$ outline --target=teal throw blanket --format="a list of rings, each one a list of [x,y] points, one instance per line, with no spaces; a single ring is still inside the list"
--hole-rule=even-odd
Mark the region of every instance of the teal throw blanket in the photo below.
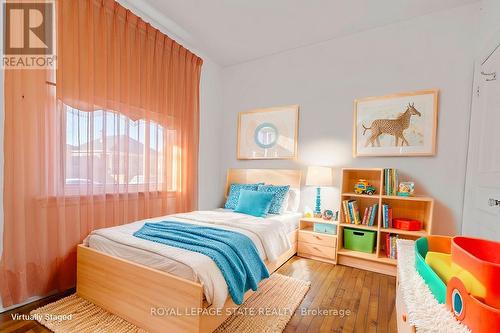
[[[250,289],[256,291],[260,280],[269,277],[269,273],[254,244],[250,238],[240,233],[216,228],[185,223],[164,221],[157,223],[145,223],[143,227],[134,233],[135,237],[204,254],[213,260],[221,271],[227,284],[230,295],[236,304],[242,304],[245,292]]]

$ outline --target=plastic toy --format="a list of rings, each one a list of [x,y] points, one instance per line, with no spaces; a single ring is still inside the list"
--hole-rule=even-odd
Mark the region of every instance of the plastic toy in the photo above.
[[[459,236],[453,238],[444,236],[429,236],[420,238],[416,241],[415,250],[416,269],[423,278],[439,303],[445,303],[457,319],[461,321],[474,332],[500,332],[500,286],[498,282],[500,278],[500,243],[491,241]]]
[[[376,189],[374,186],[370,185],[369,184],[366,180],[362,179],[359,179],[357,183],[355,183],[354,188],[354,192],[357,194],[365,194],[372,195],[375,193]]]
[[[401,182],[399,185],[399,187],[397,193],[398,196],[411,196],[413,195],[415,190],[415,186],[414,182]]]

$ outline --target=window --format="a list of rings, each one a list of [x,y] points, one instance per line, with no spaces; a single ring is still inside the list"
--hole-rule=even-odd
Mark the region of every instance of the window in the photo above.
[[[80,187],[92,186],[94,192],[116,192],[118,187],[119,192],[134,191],[158,191],[166,189],[170,191],[176,191],[177,159],[179,152],[175,145],[167,149],[167,142],[171,143],[175,142],[175,131],[166,129],[161,125],[153,121],[139,120],[135,121],[117,112],[101,110],[90,112],[81,111],[65,105],[63,115],[65,131],[64,183],[66,189],[70,191]],[[167,159],[169,170],[165,170],[165,159]]]

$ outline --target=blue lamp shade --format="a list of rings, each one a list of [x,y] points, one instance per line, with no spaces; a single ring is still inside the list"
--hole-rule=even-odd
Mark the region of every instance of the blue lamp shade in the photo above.
[[[318,215],[321,214],[321,187],[328,187],[333,185],[333,172],[332,168],[328,167],[318,166],[311,166],[307,168],[306,182],[306,186],[316,186],[316,202],[315,209],[314,213]]]

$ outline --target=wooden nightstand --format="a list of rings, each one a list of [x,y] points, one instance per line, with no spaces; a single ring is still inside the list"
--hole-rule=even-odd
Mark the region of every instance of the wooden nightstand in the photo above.
[[[336,262],[337,235],[314,231],[314,225],[317,223],[325,224],[331,227],[337,233],[337,221],[329,221],[318,218],[301,218],[298,233],[298,256],[317,260],[335,264]]]

